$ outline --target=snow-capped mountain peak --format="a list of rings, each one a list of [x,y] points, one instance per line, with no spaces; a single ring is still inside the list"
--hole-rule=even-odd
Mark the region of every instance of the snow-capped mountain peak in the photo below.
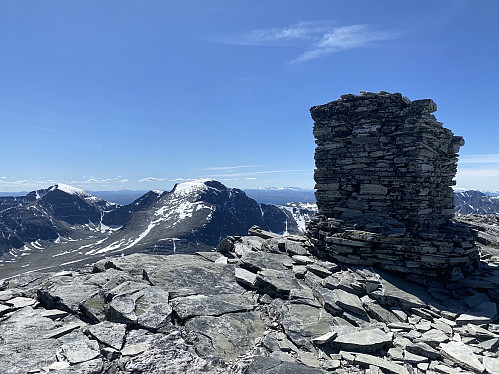
[[[196,194],[198,194],[203,191],[207,191],[212,187],[208,184],[215,183],[220,184],[220,186],[224,186],[220,183],[212,179],[200,179],[197,180],[175,184],[174,188],[171,192],[172,196],[180,198],[180,197],[184,197]]]

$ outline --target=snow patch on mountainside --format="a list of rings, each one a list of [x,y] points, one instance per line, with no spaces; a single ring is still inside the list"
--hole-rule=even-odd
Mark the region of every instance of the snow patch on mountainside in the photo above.
[[[306,223],[312,219],[317,212],[317,205],[314,203],[288,203],[285,205],[281,205],[280,207],[285,210],[289,212],[293,217],[296,222],[299,229],[304,233],[306,229]]]

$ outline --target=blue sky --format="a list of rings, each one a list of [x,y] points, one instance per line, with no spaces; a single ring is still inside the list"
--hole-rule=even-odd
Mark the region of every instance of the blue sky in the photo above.
[[[0,191],[26,191],[61,182],[92,190],[137,189],[170,189],[176,181],[212,176],[231,187],[252,188],[270,186],[312,187],[314,142],[309,107],[337,99],[343,93],[357,93],[361,90],[399,92],[411,99],[431,98],[438,104],[437,119],[467,141],[462,150],[456,187],[499,190],[498,59],[498,4],[496,0],[383,1],[228,1],[130,1],[126,0],[86,1],[34,1],[4,0],[0,2],[0,113],[1,135]]]

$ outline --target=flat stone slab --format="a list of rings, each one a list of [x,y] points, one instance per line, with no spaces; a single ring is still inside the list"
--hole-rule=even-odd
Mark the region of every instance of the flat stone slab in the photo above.
[[[362,366],[366,366],[368,367],[372,365],[381,368],[389,373],[394,374],[410,374],[405,367],[396,363],[389,361],[384,358],[379,357],[361,353],[357,353],[355,356],[354,362],[359,364]]]
[[[499,374],[499,358],[496,358],[484,356],[483,359],[483,364],[486,369],[488,373],[495,374]]]
[[[286,270],[288,268],[283,264],[290,261],[289,255],[264,252],[247,252],[242,256],[241,261],[240,267],[255,273],[262,270],[267,269],[271,269],[275,270],[282,271]]]
[[[55,319],[63,318],[69,314],[68,312],[59,310],[57,309],[52,309],[50,310],[44,310],[40,312],[40,315],[54,320]]]
[[[273,297],[288,298],[292,289],[298,289],[302,288],[291,271],[281,271],[266,269],[258,273],[255,286],[258,292],[267,294]]]
[[[161,288],[156,286],[151,286],[135,292],[119,294],[111,300],[107,314],[108,320],[113,322],[129,324],[135,324],[145,328],[156,330],[171,322],[171,317],[172,309],[168,302],[169,298],[169,294]]]
[[[380,280],[381,288],[369,293],[369,295],[378,301],[382,305],[392,306],[406,308],[425,308],[427,303],[421,299],[431,300],[430,295],[420,286],[405,280],[392,274],[379,271],[382,276]]]
[[[227,313],[244,312],[252,310],[254,307],[254,302],[245,295],[233,294],[221,294],[212,296],[200,295],[195,295],[177,298],[172,300],[171,304],[173,309],[179,318],[183,321],[193,317],[202,316],[220,316]]]
[[[358,296],[340,289],[333,290],[337,298],[336,303],[339,307],[360,315],[363,316],[367,315]]]
[[[239,267],[235,267],[234,274],[236,279],[239,283],[252,289],[256,288],[255,287],[256,281],[256,274],[254,273]]]
[[[466,313],[462,314],[456,319],[456,323],[460,325],[469,324],[485,324],[490,323],[498,319],[498,315],[497,308],[497,304],[493,302],[485,302],[472,309]]]
[[[98,343],[94,340],[91,340],[84,335],[77,333],[71,333],[58,339],[62,342],[61,351],[56,354],[61,361],[67,361],[72,364],[76,364],[92,360],[98,357],[100,352]]]
[[[363,303],[364,308],[370,316],[380,322],[383,322],[387,324],[394,323],[399,323],[400,321],[398,317],[388,309],[387,309],[376,303],[373,302]]]
[[[44,337],[46,339],[55,338],[53,339],[58,338],[68,334],[77,329],[80,327],[80,324],[74,323],[68,323],[47,333]]]
[[[336,323],[335,318],[324,309],[302,304],[287,303],[282,306],[279,317],[280,322],[283,327],[286,334],[293,343],[300,347],[312,347],[311,340],[319,337],[331,331],[331,326]]]
[[[363,353],[368,352],[375,352],[386,347],[391,344],[393,338],[391,334],[384,333],[381,329],[376,328],[369,330],[363,330],[338,336],[330,342],[333,347],[349,351],[354,351]]]
[[[92,325],[87,328],[88,333],[96,339],[102,343],[116,350],[121,350],[124,342],[126,331],[126,326],[127,325],[106,321],[93,325]]]
[[[30,307],[25,307],[14,312],[6,318],[0,322],[0,336],[2,339],[2,345],[15,344],[19,342],[19,341],[43,339],[46,334],[56,329],[56,324],[51,319],[41,316],[41,311]]]
[[[62,309],[76,313],[79,309],[79,305],[89,298],[93,295],[99,292],[100,288],[94,285],[75,282],[71,284],[56,284],[51,286],[47,289],[43,289],[38,292],[39,299],[42,304],[43,305],[48,308]]]
[[[20,297],[15,297],[5,302],[6,304],[11,306],[13,308],[17,309],[22,308],[28,306],[34,306],[37,302],[37,300],[31,298],[23,297],[18,296]]]
[[[470,348],[461,342],[452,341],[452,342],[441,344],[440,347],[443,356],[451,360],[466,370],[470,370],[476,373],[483,373],[485,369],[484,365],[480,362],[478,358]]]
[[[231,360],[244,353],[254,346],[255,342],[262,337],[265,327],[258,313],[254,312],[245,312],[225,314],[219,317],[211,316],[194,317],[185,323],[186,339],[194,344],[197,353],[202,357],[213,355],[221,357],[225,360]]]
[[[155,285],[167,290],[172,298],[200,294],[209,295],[233,293],[242,294],[247,290],[235,281],[234,269],[234,265],[216,264],[205,260],[189,261],[192,256],[183,256],[172,263],[160,268],[151,271],[148,275],[149,280]],[[168,257],[176,257],[174,256],[165,256]]]
[[[309,367],[297,362],[286,362],[274,357],[257,356],[251,358],[251,362],[245,367],[244,372],[246,374],[325,374],[326,372],[319,368]]]

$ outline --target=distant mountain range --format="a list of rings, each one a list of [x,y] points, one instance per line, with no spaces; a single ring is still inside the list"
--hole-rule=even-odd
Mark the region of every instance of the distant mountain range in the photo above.
[[[474,190],[468,190],[466,191],[455,191],[455,212],[460,215],[477,214],[499,214],[499,197],[490,195],[492,193],[485,193]]]
[[[310,203],[314,203],[316,202],[314,189],[305,189],[294,187],[279,188],[271,187],[270,188],[252,189],[246,189],[244,190],[247,195],[260,203],[282,205],[295,202]]]
[[[201,180],[174,185],[173,191],[149,191],[128,205],[111,203],[80,189],[62,184],[53,185],[47,189],[34,191],[22,196],[0,197],[0,278],[10,275],[39,268],[51,267],[85,261],[92,262],[101,257],[121,253],[143,252],[152,253],[187,253],[210,250],[228,235],[245,235],[251,226],[258,225],[263,229],[277,233],[303,234],[305,221],[314,214],[313,207],[302,207],[298,204],[282,207],[270,204],[260,204],[246,195],[244,191],[227,187],[215,180]]]

